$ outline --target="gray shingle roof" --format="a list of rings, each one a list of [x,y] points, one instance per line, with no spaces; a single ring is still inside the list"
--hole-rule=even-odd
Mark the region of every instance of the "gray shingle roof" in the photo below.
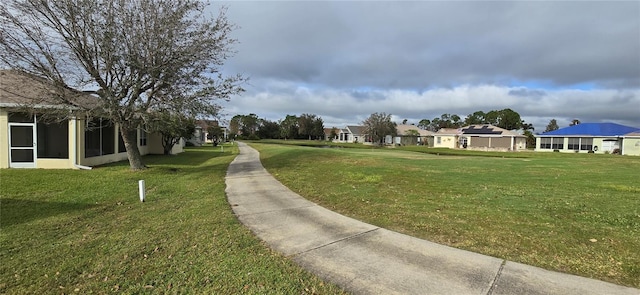
[[[46,79],[14,70],[0,70],[0,106],[11,107],[22,107],[59,108],[64,107],[71,108],[92,109],[99,106],[100,100],[95,96],[79,91],[71,89],[63,89],[55,86]]]

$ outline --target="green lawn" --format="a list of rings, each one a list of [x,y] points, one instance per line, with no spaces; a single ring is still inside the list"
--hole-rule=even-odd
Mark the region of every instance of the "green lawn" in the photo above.
[[[237,148],[227,146],[224,153],[210,147],[189,149],[178,156],[149,156],[144,159],[151,168],[141,172],[131,172],[126,162],[100,167],[90,171],[10,169],[0,170],[0,294],[109,293],[256,294],[326,294],[343,293],[339,288],[325,283],[301,269],[287,259],[271,251],[236,220],[226,200],[224,178],[227,167],[237,153]],[[146,180],[147,202],[141,203],[138,198],[138,179]]]
[[[487,153],[485,158],[476,153],[440,156],[397,149],[348,149],[301,147],[282,145],[252,143],[260,152],[264,166],[287,186],[309,199],[333,210],[366,222],[428,240],[552,270],[576,274],[640,288],[640,157],[609,155],[540,153]],[[426,151],[424,147],[415,147],[419,151]]]

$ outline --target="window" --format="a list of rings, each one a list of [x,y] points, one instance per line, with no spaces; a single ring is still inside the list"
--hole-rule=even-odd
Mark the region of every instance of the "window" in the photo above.
[[[140,129],[139,145],[142,146],[147,146],[147,133],[144,129]]]
[[[46,124],[44,123],[37,123],[37,154],[38,158],[44,158],[65,159],[69,158],[69,126],[67,121],[62,122]]]
[[[468,142],[468,138],[466,137],[461,137],[460,140],[460,144],[462,148],[467,148]]]
[[[120,131],[119,131],[117,136],[118,144],[118,152],[121,153],[126,152],[126,148]]]
[[[568,138],[568,147],[566,147],[570,150],[579,150],[580,148],[580,138]]]
[[[439,137],[436,137],[436,140],[437,144],[441,144],[441,137],[437,136]]]
[[[85,157],[91,157],[112,154],[115,152],[115,127],[107,120],[99,119],[95,119],[88,122],[85,131]]]
[[[206,136],[205,138],[206,134],[205,136],[206,131],[205,133],[202,129],[196,130],[197,133],[199,133],[199,139],[201,142],[205,142]]]
[[[540,149],[551,149],[551,146],[552,138],[546,137],[542,137],[540,140]]]
[[[26,113],[9,113],[8,116],[8,122],[17,123],[34,123],[35,121],[34,115]]]
[[[552,149],[557,150],[559,150],[564,149],[564,138],[552,138]]]
[[[593,138],[580,138],[581,143],[580,144],[580,150],[585,150],[589,151],[592,150],[593,144]]]

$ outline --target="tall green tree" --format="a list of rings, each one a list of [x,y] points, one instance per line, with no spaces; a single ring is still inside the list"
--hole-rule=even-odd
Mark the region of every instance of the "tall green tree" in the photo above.
[[[484,124],[486,123],[485,118],[486,114],[482,111],[477,111],[475,112],[467,115],[467,116],[464,120],[464,124],[467,125],[473,125]]]
[[[299,124],[298,117],[294,115],[287,115],[284,119],[279,122],[280,126],[280,132],[281,138],[286,139],[293,139],[297,138],[299,131]]]
[[[536,140],[534,134],[529,130],[527,129],[523,131],[523,135],[526,136],[526,144],[527,148],[535,148],[536,144]]]
[[[457,114],[452,114],[446,113],[439,116],[430,121],[430,123],[426,129],[434,132],[439,130],[443,128],[458,128],[462,126],[464,122],[461,119]]]
[[[436,132],[443,127],[440,127],[445,124],[441,123],[441,119],[437,117],[432,119],[427,130],[435,132]]]
[[[223,128],[219,126],[208,126],[206,132],[207,130],[207,139],[212,141],[213,145],[213,146],[217,146],[219,142],[224,141],[224,132],[225,132]]]
[[[241,132],[243,137],[246,138],[253,138],[257,137],[256,133],[259,127],[259,120],[260,120],[256,114],[250,113],[252,114],[242,116],[241,118],[241,122],[240,131]]]
[[[323,139],[325,135],[324,130],[324,122],[322,118],[321,117],[317,117],[313,122],[313,129],[311,134],[314,139]]]
[[[458,128],[462,127],[463,123],[464,123],[461,118],[461,117],[456,114],[452,114],[450,118],[451,119],[452,127],[453,128]]]
[[[240,134],[240,130],[241,122],[242,115],[236,115],[230,120],[229,125],[229,135],[234,138],[238,136]]]
[[[425,130],[429,129],[430,124],[431,126],[431,121],[427,119],[424,119],[420,120],[417,126],[421,129]]]
[[[364,133],[371,138],[371,141],[380,145],[382,145],[385,138],[388,135],[394,136],[397,135],[396,123],[391,121],[391,114],[387,114],[383,112],[384,113],[373,113],[366,119],[361,123],[364,127]]]
[[[12,68],[47,79],[61,91],[68,89],[93,89],[101,104],[100,116],[118,124],[125,146],[131,169],[144,169],[134,130],[151,120],[152,112],[166,110],[192,118],[202,115],[217,115],[220,109],[219,99],[227,99],[243,90],[240,86],[245,79],[241,75],[223,76],[221,70],[225,60],[234,53],[232,47],[237,41],[229,36],[236,27],[229,22],[223,8],[217,17],[211,18],[206,13],[207,2],[196,0],[175,1],[171,0],[140,1],[132,0],[62,0],[52,1],[30,0],[4,0],[0,5],[0,62],[2,67]],[[68,104],[64,97],[58,96],[59,103]]]
[[[324,135],[324,129],[323,120],[315,114],[303,114],[298,117],[298,134],[299,138],[305,138],[310,140],[319,138]]]
[[[234,136],[234,137],[238,136],[244,138],[253,138],[257,137],[256,133],[259,127],[260,119],[256,114],[252,113],[248,115],[235,115],[230,121],[229,125],[230,135]]]
[[[551,119],[549,123],[547,125],[544,132],[548,132],[560,129],[557,123],[556,119]]]
[[[467,115],[464,121],[464,124],[467,125],[490,124],[504,129],[511,130],[532,130],[533,126],[524,122],[521,118],[519,113],[509,108],[506,108],[501,110],[492,110],[486,113],[482,111],[477,111],[471,114]]]
[[[491,110],[485,114],[484,123],[485,124],[490,124],[496,126],[498,125],[500,114],[500,112],[496,110]]]
[[[260,119],[259,126],[257,133],[258,137],[262,139],[276,139],[280,138],[280,125],[276,122],[271,121],[264,119]]]
[[[521,129],[523,130],[527,130],[532,131],[536,129],[534,127],[533,124],[529,123],[527,123],[523,120],[522,120],[521,125],[522,126]]]
[[[522,120],[519,114],[511,109],[507,108],[502,110],[498,111],[498,115],[497,122],[496,126],[508,130],[516,130],[522,128]]]

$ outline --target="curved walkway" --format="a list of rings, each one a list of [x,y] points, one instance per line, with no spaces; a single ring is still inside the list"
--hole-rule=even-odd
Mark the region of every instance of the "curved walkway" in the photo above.
[[[226,178],[226,192],[229,203],[240,221],[274,249],[289,257],[307,270],[356,294],[587,294],[631,294],[640,295],[640,290],[586,278],[555,272],[449,247],[394,232],[352,219],[326,209],[306,200],[280,183],[263,168],[257,151],[243,143],[238,143],[241,152],[229,166]]]

